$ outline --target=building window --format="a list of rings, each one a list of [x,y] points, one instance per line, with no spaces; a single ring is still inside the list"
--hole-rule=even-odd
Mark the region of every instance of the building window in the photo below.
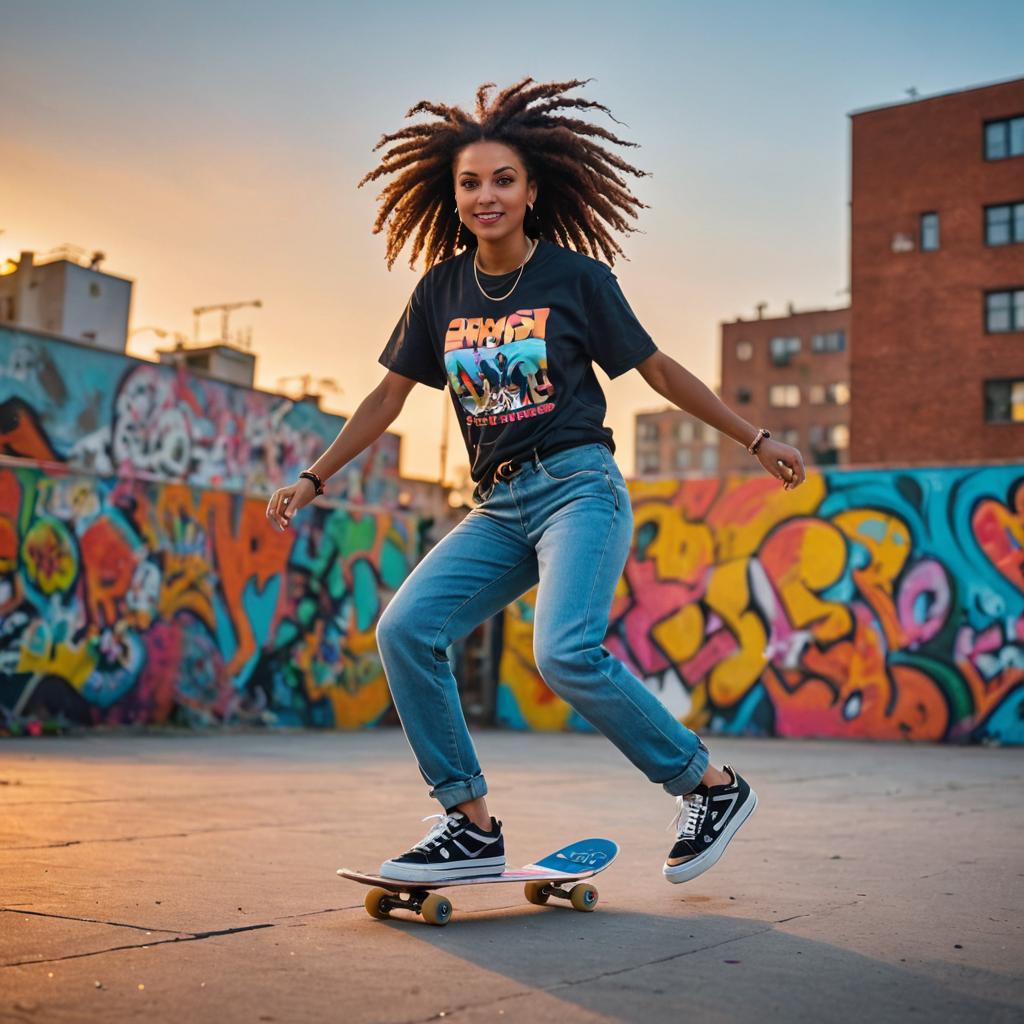
[[[687,448],[678,448],[675,454],[675,465],[677,469],[689,469],[691,465],[691,451]]]
[[[711,425],[705,422],[702,430],[703,440],[708,443],[717,445],[718,439],[718,431]]]
[[[769,403],[774,407],[797,407],[800,403],[800,390],[798,385],[772,385],[769,390]]]
[[[738,388],[736,394],[738,404],[749,404],[752,398],[750,389],[745,388]]]
[[[1024,288],[1010,291],[989,292],[985,296],[985,325],[987,333],[1000,333],[1024,330]]]
[[[781,431],[780,438],[784,443],[795,447],[799,446],[800,438],[800,432],[798,428],[785,428]]]
[[[644,421],[639,423],[637,428],[638,440],[643,441],[656,441],[658,437],[658,428],[656,423],[648,422]]]
[[[985,241],[987,246],[999,246],[1024,242],[1024,201],[1012,204],[989,206],[985,208]]]
[[[799,354],[801,347],[800,337],[775,337],[770,340],[770,356],[773,364],[779,366],[788,365],[794,355]]]
[[[820,425],[812,425],[809,429],[809,444],[814,450],[823,447],[825,436],[825,428]]]
[[[816,384],[808,386],[808,400],[811,405],[820,405],[825,403],[826,390],[824,385]]]
[[[937,251],[940,247],[939,224],[939,214],[935,212],[922,213],[920,220],[920,251]]]
[[[840,450],[845,450],[849,444],[849,428],[844,424],[837,424],[829,428],[829,440],[831,447]]]
[[[985,159],[996,160],[1024,155],[1024,114],[1013,118],[987,122],[984,128],[984,141]]]
[[[657,473],[660,468],[660,461],[657,453],[643,453],[640,457],[640,473]]]
[[[688,443],[693,440],[694,432],[694,425],[692,421],[684,420],[676,424],[676,437],[679,442]]]
[[[1014,380],[1002,380],[986,381],[984,385],[985,393],[985,420],[990,423],[1024,422],[1024,378]]]
[[[841,330],[812,335],[811,346],[813,352],[837,352],[845,350],[845,331]]]
[[[752,358],[753,352],[753,346],[751,342],[746,340],[737,341],[736,350],[736,356],[739,361],[748,361]]]
[[[717,447],[704,446],[701,451],[701,468],[706,471],[715,472],[718,467],[718,452]]]
[[[827,404],[844,405],[849,404],[850,398],[850,392],[849,385],[844,382],[836,382],[826,386],[825,393],[825,400]]]

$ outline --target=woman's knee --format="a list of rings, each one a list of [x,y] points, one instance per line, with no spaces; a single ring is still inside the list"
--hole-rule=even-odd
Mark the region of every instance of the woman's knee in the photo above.
[[[379,617],[376,628],[376,638],[379,647],[386,648],[399,644],[407,644],[413,637],[413,615],[404,606],[403,602],[394,597]]]
[[[376,636],[378,647],[382,649],[399,646],[407,649],[411,647],[430,647],[437,631],[422,607],[416,609],[412,602],[401,600],[401,595],[397,595],[385,608],[378,620],[376,628]]]
[[[534,655],[538,670],[548,686],[557,693],[567,690],[571,690],[577,681],[587,676],[592,668],[593,660],[589,651],[577,645],[540,642],[534,644]]]

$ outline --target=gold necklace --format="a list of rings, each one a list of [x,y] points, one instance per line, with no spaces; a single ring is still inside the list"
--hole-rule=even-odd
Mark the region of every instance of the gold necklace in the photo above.
[[[506,294],[501,296],[490,296],[483,288],[479,278],[477,259],[477,252],[474,252],[473,266],[474,272],[474,276],[478,288],[483,295],[492,301],[502,301],[508,298],[515,290],[524,271],[526,263],[531,259],[536,249],[538,243],[538,239],[531,239],[530,249],[519,268],[519,272],[512,286]]]

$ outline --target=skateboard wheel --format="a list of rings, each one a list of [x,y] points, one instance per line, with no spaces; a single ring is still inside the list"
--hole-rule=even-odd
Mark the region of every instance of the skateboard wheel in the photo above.
[[[590,912],[596,909],[599,897],[598,890],[592,884],[581,883],[574,886],[570,891],[571,904],[575,910],[583,912]]]
[[[435,893],[431,893],[422,901],[421,913],[425,921],[436,926],[445,926],[452,916],[452,905],[448,899]]]
[[[548,883],[544,882],[527,882],[525,885],[525,897],[530,904],[539,905],[547,904],[549,899],[549,895],[545,890]]]
[[[388,908],[381,902],[390,895],[387,890],[380,888],[371,888],[365,898],[364,905],[367,912],[371,917],[378,919],[384,919],[389,917],[390,912]]]

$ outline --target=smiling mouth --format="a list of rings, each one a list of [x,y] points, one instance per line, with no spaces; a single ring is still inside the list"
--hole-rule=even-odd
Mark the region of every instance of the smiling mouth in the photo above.
[[[477,214],[474,215],[475,219],[485,224],[494,223],[504,214],[500,212],[495,213]]]

